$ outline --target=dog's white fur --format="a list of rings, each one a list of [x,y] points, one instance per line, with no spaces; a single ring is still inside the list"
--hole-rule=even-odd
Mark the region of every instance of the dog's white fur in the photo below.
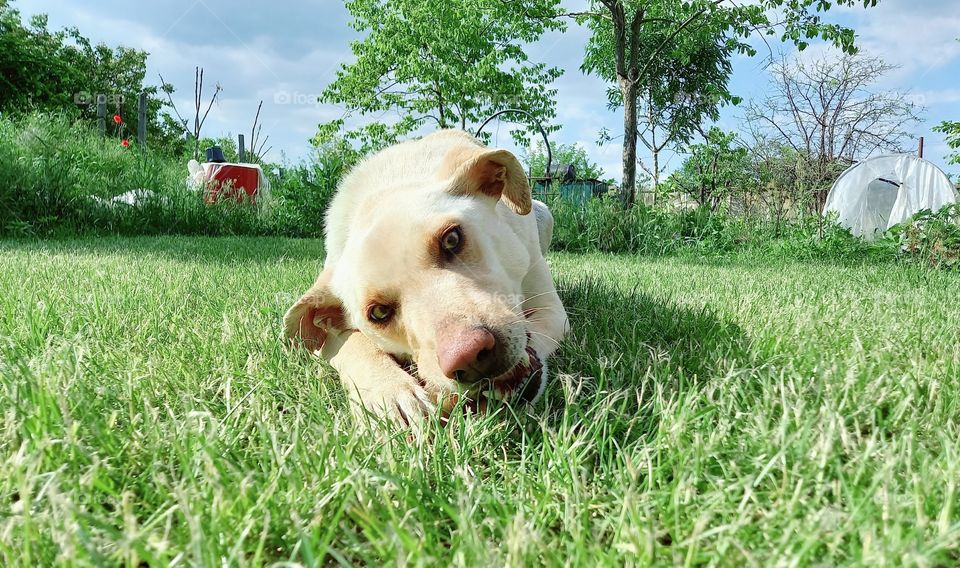
[[[533,201],[523,168],[509,151],[488,149],[464,131],[446,130],[387,148],[363,160],[342,181],[327,213],[325,230],[327,253],[323,271],[314,285],[287,313],[284,320],[287,339],[297,339],[333,364],[352,399],[370,411],[415,424],[461,389],[441,372],[438,363],[438,347],[453,330],[478,324],[496,330],[510,363],[523,360],[529,345],[544,364],[567,330],[568,321],[544,257],[552,234],[553,219],[545,205]],[[449,262],[432,258],[437,233],[452,225],[461,226],[466,243],[462,252]],[[393,304],[396,313],[388,326],[374,324],[367,318],[370,302]],[[405,370],[398,361],[416,363],[416,378]]]

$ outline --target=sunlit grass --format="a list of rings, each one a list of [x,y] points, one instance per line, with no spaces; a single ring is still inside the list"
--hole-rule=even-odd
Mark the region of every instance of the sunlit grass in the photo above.
[[[889,263],[846,265],[792,262],[743,256],[728,261],[559,255],[550,258],[575,331],[550,366],[560,372],[536,407],[457,419],[415,444],[400,430],[377,436],[358,434],[330,368],[312,359],[285,353],[278,341],[280,315],[315,276],[323,257],[320,242],[273,239],[142,238],[0,243],[0,563],[4,566],[77,565],[261,565],[290,560],[301,564],[572,565],[955,565],[960,562],[960,442],[960,276]]]

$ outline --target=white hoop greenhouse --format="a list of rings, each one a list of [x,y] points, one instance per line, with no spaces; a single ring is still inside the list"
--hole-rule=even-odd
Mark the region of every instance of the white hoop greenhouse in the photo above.
[[[837,212],[839,223],[850,229],[853,234],[870,239],[875,239],[889,228],[906,220],[923,209],[937,211],[947,205],[960,201],[956,190],[946,174],[934,164],[909,154],[898,154],[873,157],[858,163],[843,173],[834,184],[828,195],[824,213]]]

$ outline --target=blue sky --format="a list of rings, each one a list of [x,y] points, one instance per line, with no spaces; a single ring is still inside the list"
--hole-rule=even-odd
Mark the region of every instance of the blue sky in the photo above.
[[[206,136],[249,131],[259,100],[265,100],[261,120],[274,148],[269,158],[298,160],[310,154],[309,140],[319,123],[342,116],[344,109],[316,103],[317,96],[332,79],[339,64],[350,61],[349,41],[358,35],[349,26],[350,16],[339,0],[292,1],[271,3],[242,0],[175,0],[151,3],[110,0],[15,0],[13,4],[25,14],[48,13],[52,27],[76,26],[92,40],[150,51],[149,78],[157,82],[158,73],[178,88],[175,99],[185,117],[192,107],[193,66],[202,65],[209,85],[218,82],[225,88],[205,127]],[[926,109],[924,122],[914,128],[916,136],[926,136],[926,156],[942,166],[948,150],[942,137],[930,129],[944,119],[960,120],[960,41],[960,0],[882,0],[877,8],[836,9],[827,17],[856,29],[862,50],[901,67],[877,85],[880,90],[903,90]],[[549,34],[527,49],[531,58],[566,70],[555,84],[558,91],[558,122],[564,128],[552,138],[558,142],[583,144],[609,177],[620,178],[620,149],[618,145],[596,146],[601,127],[617,133],[622,123],[620,113],[606,110],[604,83],[579,71],[587,31],[573,23],[566,32]],[[762,57],[736,59],[732,84],[735,93],[747,99],[763,97],[767,82]],[[738,129],[740,109],[725,109],[719,126],[732,130]],[[830,50],[824,46],[813,46],[803,57],[827,56]],[[496,143],[511,148],[505,125]],[[683,157],[667,156],[669,168],[678,167]],[[571,0],[566,3],[574,9],[584,0]]]

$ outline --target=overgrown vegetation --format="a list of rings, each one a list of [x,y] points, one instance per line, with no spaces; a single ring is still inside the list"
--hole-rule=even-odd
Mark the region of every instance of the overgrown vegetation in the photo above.
[[[581,206],[559,199],[550,204],[556,223],[553,248],[573,252],[597,251],[658,256],[690,253],[700,256],[728,256],[744,253],[752,254],[763,252],[777,258],[846,260],[847,261],[893,259],[897,257],[896,247],[890,242],[870,243],[852,236],[846,229],[830,223],[822,237],[815,217],[774,226],[763,219],[730,215],[723,209],[714,211],[704,206],[671,211],[639,204],[625,211],[617,198],[591,200]]]
[[[316,236],[322,234],[322,212],[344,170],[356,157],[345,145],[332,145],[319,152],[311,163],[286,169],[282,179],[271,172],[272,198],[262,208],[226,201],[211,205],[204,203],[200,192],[187,189],[187,171],[182,158],[169,158],[160,153],[122,146],[115,139],[100,137],[84,120],[65,114],[33,114],[20,118],[0,117],[0,236],[42,236],[84,233],[137,235],[164,234],[222,235],[226,234]],[[119,203],[112,200],[123,193],[136,203]]]
[[[120,146],[114,139],[99,137],[85,122],[62,115],[35,114],[21,119],[0,118],[0,235],[18,237],[84,234],[156,235],[160,234],[323,236],[323,214],[340,178],[359,157],[353,147],[340,139],[320,147],[309,163],[286,169],[282,178],[268,168],[273,197],[262,207],[228,201],[211,205],[203,202],[201,193],[188,189],[182,160]],[[730,205],[744,206],[743,196],[724,191],[713,192],[702,206],[683,208],[650,207],[639,204],[627,210],[614,196],[592,199],[581,205],[558,198],[550,204],[556,220],[553,249],[567,251],[625,253],[662,256],[686,252],[719,255],[760,249],[791,258],[903,258],[942,268],[956,268],[951,256],[957,252],[956,208],[939,213],[926,212],[887,239],[869,245],[833,224],[822,227],[816,216],[788,217],[781,211],[776,218],[748,210],[730,211]],[[703,146],[705,169],[678,173],[696,187],[708,187],[709,176],[731,171],[743,177],[744,171],[725,164],[714,170],[709,147]],[[576,148],[562,148],[561,158],[586,159]],[[136,204],[111,202],[116,196],[133,191]],[[596,166],[584,161],[585,172]],[[227,153],[231,151],[228,140],[223,140]],[[738,161],[746,157],[738,151]]]
[[[182,153],[186,146],[181,125],[166,112],[168,95],[174,91],[170,84],[152,85],[146,79],[148,52],[121,46],[117,47],[94,43],[76,28],[50,30],[46,15],[37,15],[26,23],[9,0],[0,0],[0,114],[7,115],[34,111],[75,114],[94,125],[97,115],[97,94],[105,94],[108,114],[122,116],[126,135],[131,137],[137,130],[137,101],[141,92],[148,95],[148,138],[153,149],[172,155]]]
[[[898,246],[902,254],[917,259],[923,263],[934,267],[948,269],[960,269],[960,204],[952,204],[936,212],[926,209],[919,212],[908,221],[892,228],[888,240]]]

